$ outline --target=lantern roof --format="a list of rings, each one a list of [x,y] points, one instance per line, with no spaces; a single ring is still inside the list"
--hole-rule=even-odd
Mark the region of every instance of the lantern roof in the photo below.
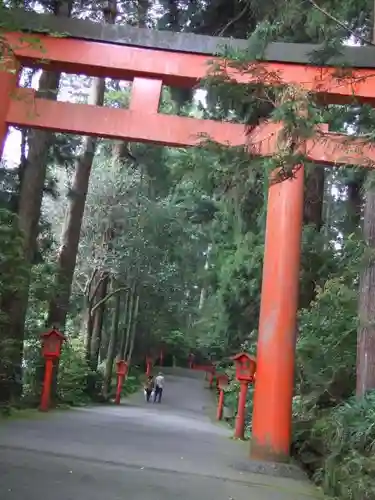
[[[233,356],[232,359],[234,361],[240,360],[244,358],[246,358],[250,360],[255,362],[256,361],[255,357],[245,352],[241,352]]]
[[[122,359],[118,359],[116,362],[116,364],[120,365],[121,364],[127,364],[127,363],[126,361]]]
[[[57,337],[61,340],[63,341],[67,339],[66,338],[60,331],[55,328],[53,328],[48,331],[41,334],[41,338],[47,338],[53,336]]]

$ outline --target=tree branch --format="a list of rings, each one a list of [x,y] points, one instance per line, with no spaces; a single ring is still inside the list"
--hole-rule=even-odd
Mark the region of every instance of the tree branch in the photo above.
[[[106,302],[113,296],[123,291],[127,291],[129,289],[126,287],[121,287],[111,292],[105,297],[95,304],[95,306],[91,309],[90,314],[92,316],[94,312],[95,312],[97,308]]]
[[[365,44],[375,46],[375,44],[369,40],[356,33],[351,29],[343,22],[335,17],[316,3],[315,0],[308,0],[308,1],[311,5],[313,7],[339,26],[344,29],[348,33]]]
[[[250,6],[250,2],[246,2],[245,6],[239,14],[238,14],[232,19],[221,29],[217,35],[218,36],[223,36],[223,35],[227,29],[242,18],[242,15],[243,17]]]
[[[84,291],[85,295],[90,295],[91,287],[94,279],[98,271],[98,268],[95,268],[90,278],[87,280]]]
[[[98,291],[100,285],[108,278],[109,274],[108,272],[104,272],[96,284],[95,288],[92,294],[88,298],[90,307],[91,307],[94,299]]]
[[[78,279],[78,276],[76,280],[75,281],[75,282],[79,289],[82,294],[85,294],[85,287],[82,285],[81,284]]]

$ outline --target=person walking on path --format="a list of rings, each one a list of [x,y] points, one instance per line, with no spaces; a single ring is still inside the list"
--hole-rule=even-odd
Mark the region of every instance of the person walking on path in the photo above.
[[[154,386],[154,379],[152,375],[151,375],[149,376],[148,376],[146,381],[144,385],[144,388],[146,397],[146,401],[149,402]]]
[[[162,402],[161,401],[164,385],[164,377],[162,373],[163,372],[159,372],[155,380],[155,387],[154,400],[154,404],[158,399],[158,403]]]

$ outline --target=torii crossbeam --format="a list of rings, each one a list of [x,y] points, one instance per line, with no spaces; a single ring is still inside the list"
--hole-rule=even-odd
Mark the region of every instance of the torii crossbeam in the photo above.
[[[23,12],[16,14],[21,31],[4,35],[17,58],[3,61],[0,76],[0,154],[3,149],[9,125],[181,147],[200,145],[203,135],[217,142],[231,146],[247,145],[252,155],[269,156],[277,151],[277,137],[281,124],[265,123],[246,136],[243,125],[167,115],[158,112],[162,85],[193,88],[206,74],[218,48],[228,44],[245,49],[247,42],[195,35],[168,33],[136,28],[102,25],[80,20],[71,20]],[[265,249],[257,357],[257,378],[254,403],[252,457],[270,460],[282,460],[288,457],[291,437],[291,409],[294,381],[295,343],[303,204],[304,173],[302,165],[296,171],[294,178],[271,185],[269,190]],[[344,51],[343,60],[355,67],[349,78],[341,78],[333,66],[319,67],[309,64],[309,54],[318,48],[311,45],[275,43],[268,46],[264,62],[254,62],[253,67],[276,75],[279,84],[299,86],[324,98],[326,103],[347,103],[355,97],[358,102],[375,103],[375,47],[349,47]],[[105,77],[132,81],[130,107],[125,110],[62,102],[55,102],[36,97],[34,90],[17,88],[18,71],[23,65],[71,73]],[[349,164],[372,168],[375,161],[375,149],[362,140],[331,133],[323,129],[314,137],[299,146],[310,161],[333,166]],[[244,83],[259,81],[259,72],[242,72],[231,69],[229,75],[233,82]],[[22,31],[37,33],[38,43],[30,44]],[[51,36],[50,32],[63,33],[64,37]]]

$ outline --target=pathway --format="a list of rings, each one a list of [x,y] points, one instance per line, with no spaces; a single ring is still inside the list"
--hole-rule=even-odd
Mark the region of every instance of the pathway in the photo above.
[[[180,370],[177,375],[166,375],[165,401],[160,405],[146,404],[141,393],[135,395],[120,406],[103,406],[52,413],[39,419],[11,421],[0,424],[0,499],[5,500],[173,500],[177,498],[183,500],[313,500],[316,491],[306,481],[249,472],[249,461],[247,457],[247,445],[230,439],[231,431],[224,426],[214,423],[208,415],[212,409],[212,399],[205,388],[201,378],[187,378],[188,371]]]

